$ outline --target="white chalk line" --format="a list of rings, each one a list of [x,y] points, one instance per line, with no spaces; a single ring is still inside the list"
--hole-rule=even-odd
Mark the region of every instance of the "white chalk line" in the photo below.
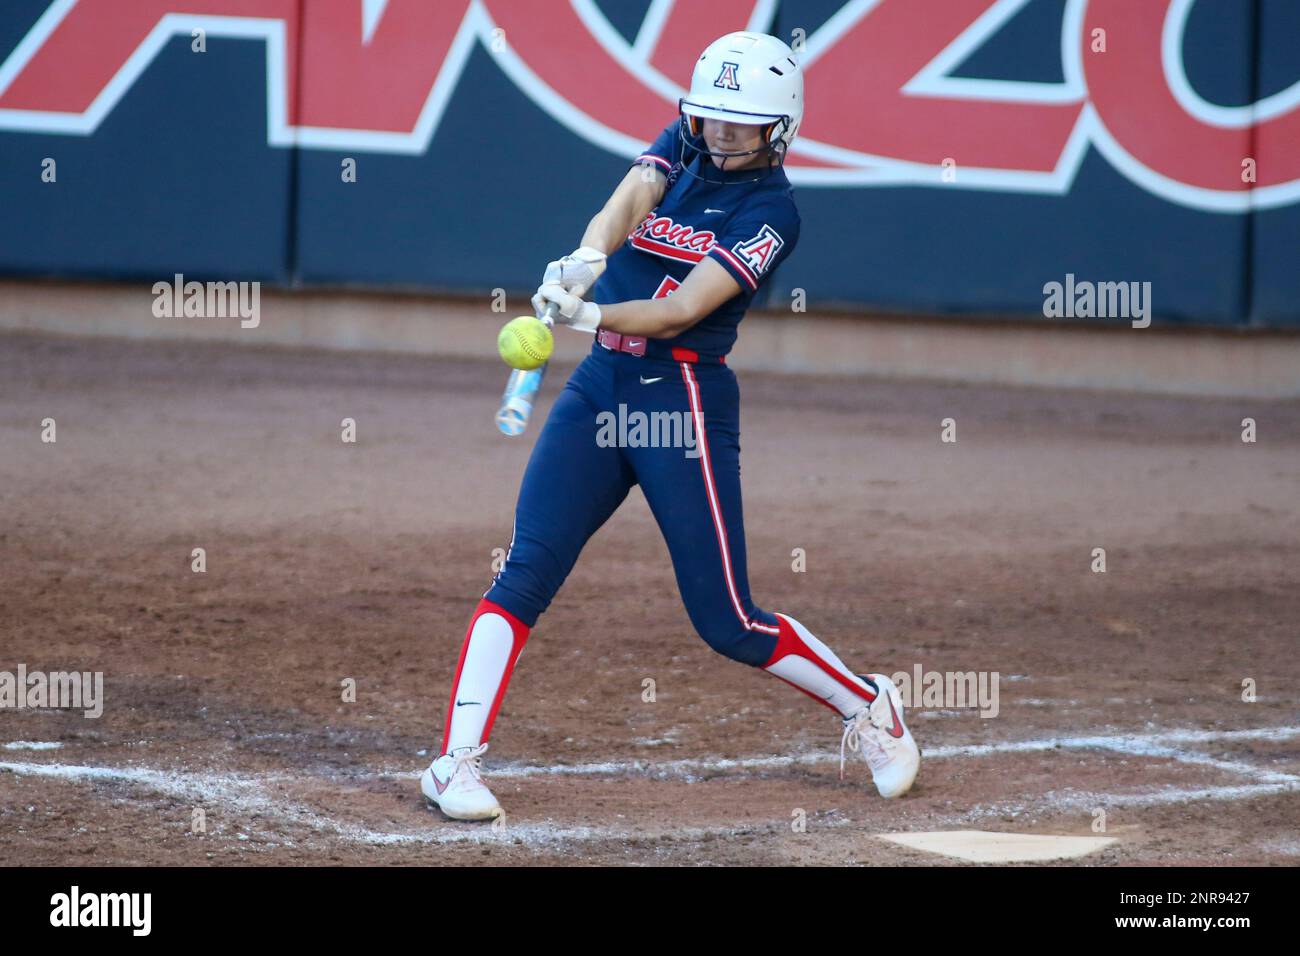
[[[1209,743],[1251,740],[1285,740],[1300,736],[1300,725],[1227,731],[1171,730],[1143,734],[1093,735],[981,744],[923,747],[923,761],[961,757],[982,757],[1013,753],[1047,752],[1056,749],[1085,750],[1108,750],[1136,755],[1171,758],[1186,763],[1213,765],[1226,771],[1245,774],[1269,782],[1300,782],[1300,776],[1263,770],[1246,763],[1216,760],[1198,752],[1164,746],[1171,743]],[[671,761],[631,760],[573,764],[507,765],[489,768],[493,778],[523,778],[559,775],[596,776],[647,775],[658,779],[675,778],[694,780],[700,775],[740,771],[768,770],[836,763],[839,756],[827,752],[797,755],[735,758],[689,758]],[[367,772],[359,777],[418,777],[421,771],[404,768]]]
[[[381,831],[328,817],[300,803],[269,797],[264,790],[267,776],[160,771],[144,768],[93,767],[59,764],[23,764],[0,761],[0,771],[74,782],[107,782],[139,786],[189,804],[177,817],[178,829],[188,829],[193,808],[200,806],[218,808],[223,816],[229,812],[252,817],[263,816],[358,843],[379,846],[411,844],[436,845],[466,843],[513,845],[519,843],[532,847],[557,846],[577,842],[673,839],[686,841],[767,832],[775,827],[758,824],[711,827],[676,827],[658,830],[603,826],[579,826],[544,823],[509,823],[496,830],[491,824],[451,824],[439,819],[438,828],[414,832]],[[249,829],[278,845],[295,846],[292,840],[251,827],[235,827],[237,837],[244,840]],[[832,819],[818,822],[819,827],[842,827],[850,822],[846,819]]]
[[[1154,758],[1169,758],[1185,764],[1200,765],[1252,778],[1259,783],[1282,784],[1300,784],[1300,776],[1293,774],[1261,768],[1246,762],[1216,758],[1198,752],[1150,744],[1128,746],[1117,745],[1106,748],[1114,752]]]
[[[1072,811],[1091,813],[1098,809],[1111,810],[1128,807],[1135,808],[1175,804],[1186,805],[1209,801],[1239,801],[1287,793],[1300,793],[1300,786],[1294,783],[1274,783],[1213,786],[1196,788],[1174,787],[1126,793],[1092,792],[1072,790],[1052,791],[1026,801],[1008,801],[992,804],[979,804],[970,808],[965,815],[967,819],[1031,816],[1035,813],[1054,813]]]
[[[1300,792],[1300,787],[1294,782],[1284,783],[1231,785],[1199,788],[1173,788],[1148,792],[1120,794],[1101,793],[1049,792],[1041,800],[1054,808],[1070,808],[1087,809],[1096,807],[1129,806],[1133,807],[1204,801],[1222,801],[1246,799],[1292,792]]]
[[[136,785],[194,805],[213,805],[253,817],[265,817],[358,843],[381,846],[409,844],[496,843],[544,847],[576,842],[672,839],[689,840],[777,830],[777,826],[682,827],[659,831],[603,826],[573,826],[544,823],[510,824],[504,827],[451,825],[418,832],[382,831],[328,817],[303,804],[266,795],[266,784],[310,775],[179,772],[137,767],[97,767],[63,764],[0,762],[0,771],[77,782],[106,782]],[[1208,743],[1247,740],[1288,740],[1300,735],[1300,726],[1228,731],[1171,730],[1146,734],[1067,737],[1003,743],[936,747],[925,750],[926,759],[988,756],[1009,753],[1097,749],[1140,756],[1161,757],[1251,776],[1259,782],[1245,785],[1162,789],[1130,793],[1051,792],[1033,802],[1014,805],[1017,813],[1035,805],[1041,809],[1088,809],[1100,806],[1147,806],[1203,800],[1240,800],[1300,790],[1300,776],[1264,770],[1238,761],[1227,761],[1165,745],[1169,743]],[[522,778],[558,774],[606,775],[635,773],[692,779],[699,773],[778,768],[826,763],[835,758],[820,754],[785,757],[690,759],[657,764],[640,761],[611,761],[587,764],[500,767],[493,776]],[[403,769],[342,776],[346,780],[413,777],[417,774]],[[1010,804],[972,808],[967,816],[1006,813]],[[830,820],[818,825],[844,826],[848,820]],[[278,836],[278,843],[292,846],[292,842]]]

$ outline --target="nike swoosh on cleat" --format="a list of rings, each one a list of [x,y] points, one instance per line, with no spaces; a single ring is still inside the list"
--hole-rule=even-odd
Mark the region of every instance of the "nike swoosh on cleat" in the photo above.
[[[902,723],[892,703],[892,699],[887,692],[886,697],[890,708],[893,725],[887,732],[890,736],[901,739],[903,735],[903,728]]]
[[[472,705],[481,705],[481,702],[475,702],[473,701],[469,702],[465,702],[457,701],[456,704],[457,707],[461,706]]]

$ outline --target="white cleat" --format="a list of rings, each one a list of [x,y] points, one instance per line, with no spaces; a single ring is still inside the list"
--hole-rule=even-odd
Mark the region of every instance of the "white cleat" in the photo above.
[[[480,771],[481,757],[488,747],[487,743],[474,747],[459,748],[434,760],[421,776],[421,791],[428,801],[439,808],[447,817],[459,820],[486,820],[495,818],[502,813],[499,803],[482,780]]]
[[[887,676],[879,674],[870,674],[865,676],[878,687],[879,693],[875,700],[844,721],[844,733],[841,746],[841,779],[844,774],[845,749],[861,753],[870,768],[874,782],[881,796],[887,799],[902,795],[910,789],[919,769],[920,752],[903,719],[904,710],[898,688]]]

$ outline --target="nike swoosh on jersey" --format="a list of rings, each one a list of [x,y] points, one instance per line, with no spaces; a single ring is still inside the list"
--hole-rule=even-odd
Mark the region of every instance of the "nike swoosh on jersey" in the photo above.
[[[646,385],[661,381],[663,380],[663,377],[658,377],[650,378],[640,377],[640,384]]]

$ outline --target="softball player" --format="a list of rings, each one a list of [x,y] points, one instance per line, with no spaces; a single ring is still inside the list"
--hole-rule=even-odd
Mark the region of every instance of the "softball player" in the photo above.
[[[531,629],[563,583],[589,537],[613,514],[633,486],[639,484],[668,545],[682,598],[695,629],[712,648],[734,660],[766,670],[837,712],[842,719],[841,776],[846,748],[864,755],[881,796],[894,797],[909,790],[919,767],[919,751],[906,725],[899,691],[884,674],[857,675],[795,618],[757,608],[748,589],[739,472],[739,406],[736,376],[724,363],[753,294],[796,245],[801,223],[782,163],[803,115],[803,74],[789,47],[772,36],[738,31],[713,42],[700,57],[677,117],[636,161],[604,207],[591,221],[576,252],[549,264],[533,305],[558,304],[557,322],[596,335],[591,353],[576,369],[552,408],[525,471],[507,560],[473,614],[457,667],[440,754],[421,777],[422,793],[449,817],[469,820],[496,817],[501,808],[481,778],[481,758],[513,668]],[[600,440],[601,420],[623,405],[626,417],[667,413],[690,425],[691,448]]]

